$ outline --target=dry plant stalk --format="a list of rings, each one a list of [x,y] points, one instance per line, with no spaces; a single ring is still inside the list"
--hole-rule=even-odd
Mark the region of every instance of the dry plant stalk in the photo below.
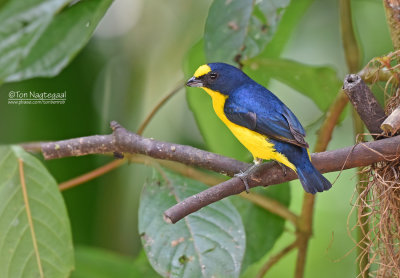
[[[395,277],[400,277],[400,157],[384,162],[380,162],[364,168],[361,172],[364,178],[360,183],[361,192],[358,196],[357,205],[357,221],[356,225],[359,226],[364,237],[356,244],[361,247],[363,251],[358,258],[360,263],[366,255],[368,259],[368,264],[365,269],[360,269],[360,273],[359,277],[365,277],[368,269],[371,276],[380,278]],[[385,96],[385,112],[387,116],[400,105],[400,91],[398,87],[399,81],[399,70],[400,52],[396,51],[383,57],[377,58],[370,62],[367,67],[375,68],[376,82],[379,80],[378,75],[380,70],[384,70],[391,73],[391,77],[389,78],[384,86],[378,84],[374,84],[382,89]]]
[[[368,257],[369,267],[374,265],[374,271],[369,271],[376,277],[384,278],[389,277],[400,277],[400,184],[400,162],[398,159],[393,161],[376,163],[370,167],[366,167],[362,172],[367,178],[366,180],[359,182],[364,191],[359,196],[357,222],[362,231],[366,231],[363,235],[363,240],[357,244],[364,249],[357,260],[361,260],[364,255]],[[367,219],[368,223],[362,223],[363,219]],[[361,274],[367,270],[361,269]],[[369,230],[363,227],[369,226]]]

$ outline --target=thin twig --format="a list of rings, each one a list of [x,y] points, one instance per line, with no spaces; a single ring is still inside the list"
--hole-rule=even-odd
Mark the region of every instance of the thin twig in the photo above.
[[[25,150],[32,153],[40,153],[41,151],[41,144],[44,142],[26,142],[24,143],[20,143],[19,145]]]
[[[344,92],[340,90],[331,106],[330,107],[327,113],[324,121],[319,130],[317,144],[316,142],[315,149],[318,150],[323,150],[327,149],[323,146],[328,146],[329,143],[332,137],[333,131],[335,127],[338,122],[340,116],[346,106],[348,102],[348,98]]]
[[[65,182],[59,184],[59,190],[62,191],[69,189],[89,181],[110,171],[120,166],[126,162],[125,160],[121,159],[119,160],[113,160],[113,161],[82,175],[69,180]]]
[[[294,242],[284,248],[279,252],[273,256],[269,258],[269,259],[263,266],[258,273],[256,277],[259,278],[260,278],[264,277],[268,270],[270,270],[273,265],[277,263],[280,259],[286,255],[296,247],[297,247],[297,241],[295,240]]]
[[[393,77],[393,72],[391,72],[388,68],[380,66],[380,67],[373,65],[368,64],[368,65],[363,68],[358,74],[366,83],[375,83],[379,81],[383,81],[386,82],[392,79]],[[397,82],[397,78],[391,81],[393,82]],[[377,58],[374,58],[370,63],[374,61]]]
[[[80,176],[71,179],[60,184],[60,190],[65,190],[76,186],[94,179],[107,173],[116,168],[123,165],[127,161],[124,159],[122,160],[112,161]],[[141,135],[152,119],[155,115],[164,105],[164,104],[183,88],[183,84],[173,90],[161,99],[154,107],[139,127],[137,133],[139,135]],[[22,146],[27,150],[32,151],[40,152],[42,151],[41,147],[42,143],[33,142],[31,143],[27,143]]]
[[[307,255],[308,245],[309,240],[312,234],[312,228],[313,214],[315,199],[315,195],[310,194],[305,192],[303,198],[302,210],[300,215],[299,224],[297,227],[297,232],[298,252],[296,262],[295,274],[294,277],[296,278],[300,278],[304,277],[305,266],[306,262]]]
[[[341,29],[342,41],[346,59],[347,66],[350,73],[355,73],[359,70],[361,58],[360,52],[361,52],[357,42],[352,21],[351,3],[350,0],[339,0],[340,16],[340,25]]]
[[[142,135],[142,134],[149,123],[154,116],[167,101],[169,100],[177,93],[182,89],[184,88],[184,84],[183,80],[177,84],[182,84],[177,87],[165,96],[158,102],[147,116],[140,126],[137,131],[137,134]]]

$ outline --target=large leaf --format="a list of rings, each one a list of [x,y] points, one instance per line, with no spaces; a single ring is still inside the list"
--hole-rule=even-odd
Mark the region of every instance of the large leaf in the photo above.
[[[287,6],[283,14],[280,22],[278,26],[275,34],[272,39],[267,45],[263,51],[258,55],[265,58],[270,57],[276,58],[279,57],[287,43],[290,38],[291,34],[298,25],[298,23],[314,0],[297,0],[295,1],[291,1],[290,5]]]
[[[240,55],[244,59],[250,58],[255,56],[262,51],[273,36],[286,6],[289,4],[290,0],[263,0],[259,1],[247,0],[214,0],[210,8],[205,27],[205,32],[204,36],[206,57],[208,62],[221,62],[234,63],[236,55]]]
[[[250,160],[251,156],[249,153],[217,116],[212,107],[211,97],[203,90],[199,88],[195,88],[187,87],[187,101],[195,117],[197,124],[209,150],[220,154],[242,160]],[[184,68],[185,76],[192,76],[198,66],[205,63],[205,59],[203,49],[203,40],[194,45],[187,55]]]
[[[138,257],[134,259],[105,250],[91,247],[81,247],[83,246],[76,248],[75,254],[76,258],[76,270],[72,273],[71,278],[140,278],[144,277],[149,278],[161,277],[151,268],[143,251],[141,252]]]
[[[275,79],[291,87],[307,97],[311,98],[322,111],[326,111],[329,107],[343,83],[338,79],[336,71],[329,67],[315,66],[303,64],[292,60],[268,58],[255,58],[245,62],[245,66],[244,71],[256,81],[263,85],[271,78]]]
[[[29,52],[32,46],[41,35],[55,13],[71,0],[50,0],[46,1],[40,0],[30,0],[26,1],[10,0],[1,6],[0,15],[0,83],[9,75],[15,72],[18,68],[20,63]]]
[[[245,234],[241,218],[235,207],[226,199],[210,205],[192,214],[175,224],[168,224],[163,219],[163,211],[187,197],[207,188],[206,186],[196,181],[185,178],[169,172],[163,172],[161,177],[154,178],[151,183],[145,185],[139,209],[139,230],[144,248],[151,264],[157,272],[166,277],[239,277],[245,246]]]
[[[69,63],[88,41],[100,20],[113,0],[91,0],[81,1],[60,11],[70,0],[32,0],[28,1],[10,0],[0,9],[0,81],[17,81],[40,76],[53,76],[57,74]]]
[[[277,240],[281,235],[283,233],[285,220],[282,218],[266,210],[255,204],[243,199],[236,195],[232,201],[240,213],[243,221],[246,233],[246,250],[242,267],[242,272],[245,271],[248,266],[262,258],[267,252],[271,250]],[[273,199],[278,201],[284,206],[288,207],[290,202],[290,190],[289,183],[284,183],[279,185],[266,188],[253,188],[251,193],[256,193]]]
[[[26,277],[68,277],[74,265],[72,239],[69,221],[64,203],[56,182],[41,163],[34,157],[28,154],[18,147],[0,147],[0,270],[0,277],[11,277],[15,278]],[[19,163],[20,159],[24,164],[21,170]],[[19,177],[22,173],[23,178]]]

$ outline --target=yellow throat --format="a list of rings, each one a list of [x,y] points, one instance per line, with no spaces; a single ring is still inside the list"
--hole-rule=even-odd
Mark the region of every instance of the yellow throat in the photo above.
[[[296,167],[287,159],[285,155],[277,152],[274,147],[274,144],[270,142],[266,136],[242,126],[236,124],[230,121],[226,116],[224,112],[224,106],[228,96],[221,93],[205,87],[201,87],[211,96],[214,110],[217,115],[222,121],[231,131],[240,142],[250,151],[254,158],[259,158],[267,160],[273,159],[287,166],[296,172]],[[209,65],[206,64],[201,66],[195,71],[194,76],[196,78],[200,77],[209,73],[211,69]]]
[[[269,142],[266,136],[234,123],[229,120],[226,116],[224,112],[224,108],[225,102],[229,97],[218,92],[205,87],[201,87],[211,96],[214,110],[217,115],[222,121],[231,131],[240,142],[250,151],[254,158],[259,158],[267,160],[273,159],[287,166],[296,172],[296,167],[288,160],[286,156],[280,153],[276,152],[275,148],[273,143]]]

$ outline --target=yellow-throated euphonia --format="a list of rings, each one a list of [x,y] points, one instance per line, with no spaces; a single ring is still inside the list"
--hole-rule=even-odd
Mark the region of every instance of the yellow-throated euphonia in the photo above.
[[[224,63],[209,63],[199,67],[191,78],[187,82],[187,86],[202,88],[211,96],[214,110],[216,114],[246,148],[250,151],[254,158],[255,165],[245,172],[237,175],[243,179],[247,192],[249,188],[246,179],[247,174],[253,170],[256,165],[260,164],[262,160],[274,160],[285,165],[296,172],[305,191],[314,194],[331,188],[331,183],[319,173],[312,164],[308,152],[308,145],[304,138],[305,134],[304,129],[296,117],[287,106],[270,91],[253,80],[238,68]]]

